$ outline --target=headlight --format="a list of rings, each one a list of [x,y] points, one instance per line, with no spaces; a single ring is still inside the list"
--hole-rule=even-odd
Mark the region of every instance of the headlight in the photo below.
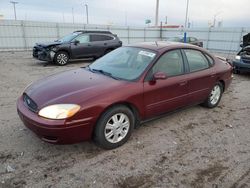
[[[40,110],[38,114],[43,117],[50,119],[65,119],[71,117],[75,114],[80,110],[80,106],[75,104],[55,104],[57,105],[52,105],[45,107]]]
[[[241,56],[237,55],[236,57],[235,55],[235,60],[240,60],[241,58]]]

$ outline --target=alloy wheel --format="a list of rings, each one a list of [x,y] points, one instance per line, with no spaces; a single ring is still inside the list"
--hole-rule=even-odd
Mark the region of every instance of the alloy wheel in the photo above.
[[[130,121],[127,115],[123,113],[118,113],[114,115],[107,121],[104,131],[105,137],[108,142],[113,143],[117,143],[124,139],[128,133],[129,131],[130,125]]]
[[[216,103],[219,101],[221,94],[221,89],[219,85],[215,85],[212,91],[211,90],[210,98],[209,98],[212,105],[218,104]]]
[[[57,56],[57,63],[61,65],[63,65],[67,63],[68,59],[68,58],[65,54],[61,53]]]

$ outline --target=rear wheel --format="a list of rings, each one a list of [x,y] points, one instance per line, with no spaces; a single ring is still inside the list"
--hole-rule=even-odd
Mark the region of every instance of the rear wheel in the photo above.
[[[216,83],[209,95],[205,102],[204,101],[203,105],[209,108],[213,108],[217,106],[219,103],[222,96],[223,90],[223,85],[219,82],[217,83]]]
[[[99,146],[105,149],[113,149],[122,145],[128,140],[134,128],[135,120],[134,114],[125,106],[116,106],[107,110],[101,117],[97,123],[95,130],[94,137],[94,139]]]
[[[67,64],[69,60],[69,56],[67,52],[61,51],[60,51],[56,53],[54,61],[55,61],[55,63],[61,66],[66,65]]]

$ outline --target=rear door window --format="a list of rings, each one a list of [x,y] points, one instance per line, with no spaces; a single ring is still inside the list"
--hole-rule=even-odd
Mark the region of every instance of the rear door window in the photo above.
[[[209,63],[205,56],[201,52],[197,50],[185,49],[184,51],[186,55],[188,61],[190,72],[193,72],[209,68]]]

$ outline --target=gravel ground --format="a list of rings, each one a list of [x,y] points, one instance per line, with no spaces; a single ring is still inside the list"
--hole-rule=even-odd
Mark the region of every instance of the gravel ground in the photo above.
[[[16,100],[26,86],[32,81],[54,73],[87,65],[88,61],[77,61],[66,66],[47,65],[31,58],[31,54],[27,52],[1,52],[0,57],[0,159],[0,187],[105,187],[214,187],[239,187],[243,188],[250,187],[250,79],[250,75],[236,75],[230,88],[225,93],[219,106],[213,109],[207,109],[200,106],[191,107],[172,114],[160,119],[149,122],[134,131],[129,141],[121,147],[114,150],[105,151],[97,147],[91,142],[87,142],[71,145],[51,145],[40,140],[30,131],[26,129],[16,113]]]

